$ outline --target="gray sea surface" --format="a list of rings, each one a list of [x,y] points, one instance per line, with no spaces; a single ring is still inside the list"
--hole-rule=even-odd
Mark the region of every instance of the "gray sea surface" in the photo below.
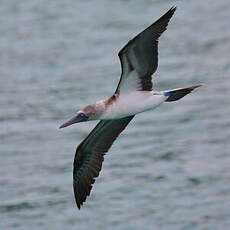
[[[87,230],[91,229],[98,230],[112,229],[121,230],[218,230],[229,229],[230,223],[230,58],[230,0],[185,1],[159,0],[64,0],[0,0],[0,6],[0,229],[35,230]],[[154,77],[156,89],[168,89],[200,83],[206,84],[181,100],[173,103],[166,103],[155,110],[137,115],[107,154],[99,177],[94,185],[91,195],[80,211],[76,208],[72,188],[72,166],[75,148],[94,127],[96,122],[81,123],[62,130],[57,128],[81,107],[109,96],[114,92],[120,76],[120,65],[117,54],[126,42],[161,16],[173,5],[179,6],[167,30],[160,39],[159,50],[159,67]]]

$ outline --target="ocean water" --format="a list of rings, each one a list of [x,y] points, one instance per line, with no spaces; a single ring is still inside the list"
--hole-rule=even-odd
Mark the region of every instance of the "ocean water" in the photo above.
[[[65,229],[76,230],[100,229],[133,230],[219,230],[228,229],[230,225],[230,88],[230,5],[228,0],[185,1],[133,0],[102,1],[84,0],[56,1],[34,0],[2,0],[0,10],[0,188],[0,229],[35,230]],[[72,188],[72,164],[76,146],[81,142],[94,126],[96,122],[78,124],[62,130],[57,128],[82,106],[104,98],[113,93],[119,80],[120,68],[117,53],[126,42],[162,15],[173,5],[177,5],[178,9],[171,21],[168,29],[161,38],[159,48],[159,67],[154,77],[156,89],[167,89],[201,83],[206,85],[177,102],[164,104],[156,110],[137,115],[107,154],[99,177],[94,185],[91,195],[80,211],[76,208]]]

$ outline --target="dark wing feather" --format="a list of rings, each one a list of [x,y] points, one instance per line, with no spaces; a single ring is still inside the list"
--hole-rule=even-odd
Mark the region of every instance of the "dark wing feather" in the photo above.
[[[74,160],[73,179],[73,184],[75,199],[79,210],[84,201],[85,202],[87,196],[89,196],[92,186],[101,169],[104,156],[120,133],[122,132],[132,119],[135,116],[130,116],[125,118],[114,120],[106,120],[100,121],[97,125],[91,132],[77,148]]]
[[[120,89],[130,75],[129,74],[133,69],[137,72],[141,86],[138,90],[144,90],[148,91],[152,90],[152,79],[151,75],[156,71],[158,64],[158,40],[161,35],[166,29],[170,19],[173,15],[177,7],[173,7],[155,22],[127,43],[120,51],[118,55],[120,59],[122,71],[120,80],[115,93],[119,93]]]

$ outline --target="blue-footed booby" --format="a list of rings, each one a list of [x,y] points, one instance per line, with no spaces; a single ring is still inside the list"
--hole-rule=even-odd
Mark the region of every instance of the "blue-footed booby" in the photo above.
[[[63,128],[75,123],[93,120],[101,120],[90,133],[79,145],[76,150],[73,167],[73,186],[76,203],[79,210],[90,193],[93,184],[101,169],[105,154],[118,136],[126,127],[136,114],[146,111],[151,110],[155,108],[164,102],[170,102],[179,100],[196,88],[201,86],[201,84],[194,85],[182,88],[160,91],[156,91],[152,89],[152,74],[156,71],[158,64],[158,40],[161,35],[166,29],[168,24],[177,7],[173,7],[151,25],[127,43],[120,51],[118,55],[121,63],[121,75],[120,80],[114,94],[110,97],[106,99],[87,106],[78,111],[74,117],[59,127]]]

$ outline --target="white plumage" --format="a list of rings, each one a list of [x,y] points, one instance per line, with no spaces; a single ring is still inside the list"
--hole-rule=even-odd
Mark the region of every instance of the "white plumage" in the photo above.
[[[105,112],[101,115],[101,119],[117,119],[137,114],[146,111],[150,110],[155,108],[165,101],[168,97],[169,96],[163,96],[165,95],[161,92],[147,91],[132,91],[134,92],[129,92],[121,94],[117,97],[116,102],[109,105]]]

